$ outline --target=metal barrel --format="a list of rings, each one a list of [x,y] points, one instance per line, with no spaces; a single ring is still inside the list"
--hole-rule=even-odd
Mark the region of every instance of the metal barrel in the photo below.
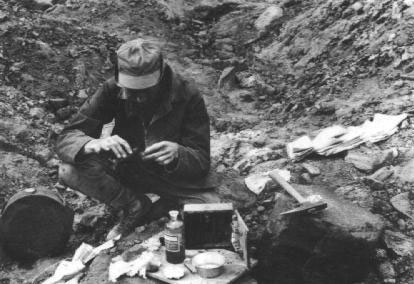
[[[31,188],[19,192],[12,196],[3,208],[0,220],[0,235],[5,250],[12,258],[23,261],[31,261],[45,256],[56,255],[62,252],[71,234],[74,215],[73,211],[65,205],[61,196],[56,192],[44,188],[35,189]]]

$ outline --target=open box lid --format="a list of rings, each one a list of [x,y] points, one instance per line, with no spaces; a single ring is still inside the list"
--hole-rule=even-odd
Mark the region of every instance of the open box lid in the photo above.
[[[232,203],[211,203],[207,204],[188,204],[184,205],[183,215],[184,221],[184,234],[186,249],[202,249],[221,248],[233,250],[242,255],[247,267],[250,267],[248,252],[248,228],[237,210],[234,210]]]

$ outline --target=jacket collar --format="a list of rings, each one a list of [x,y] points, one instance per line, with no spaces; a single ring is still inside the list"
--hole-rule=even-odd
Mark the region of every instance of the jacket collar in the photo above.
[[[183,90],[184,88],[183,83],[183,79],[178,74],[174,72],[170,66],[166,64],[165,68],[164,75],[166,82],[166,90],[165,90],[168,95],[170,102],[174,103],[180,101],[184,99],[184,94]]]
[[[182,78],[172,70],[170,66],[166,63],[165,67],[162,81],[161,82],[162,86],[161,90],[162,94],[162,99],[161,103],[159,107],[156,111],[150,123],[151,124],[157,120],[161,118],[167,114],[172,110],[172,105],[180,101],[184,100],[184,88]]]

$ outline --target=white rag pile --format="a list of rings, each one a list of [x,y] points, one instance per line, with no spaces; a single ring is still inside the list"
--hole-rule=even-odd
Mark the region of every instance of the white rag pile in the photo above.
[[[119,235],[113,239],[106,242],[99,246],[94,248],[94,247],[86,243],[82,243],[80,247],[75,251],[74,255],[70,261],[66,260],[61,261],[57,267],[53,275],[49,278],[45,280],[42,284],[77,284],[87,263],[97,256],[98,254],[107,249],[111,248],[115,245],[115,241],[119,240],[120,236]]]
[[[311,153],[315,152],[320,155],[327,156],[331,155],[354,148],[361,144],[368,142],[374,143],[380,141],[385,140],[398,131],[398,126],[407,118],[407,114],[404,113],[399,115],[393,115],[375,114],[373,120],[367,120],[362,125],[358,126],[345,127],[337,125],[323,129],[312,141],[308,136],[301,137],[287,145],[287,153],[290,158],[296,160],[300,160]]]

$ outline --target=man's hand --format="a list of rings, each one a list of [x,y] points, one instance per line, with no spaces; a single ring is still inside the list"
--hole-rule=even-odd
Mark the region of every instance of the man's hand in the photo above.
[[[102,151],[110,151],[110,150],[114,153],[117,158],[125,158],[129,155],[132,154],[132,150],[128,142],[123,139],[117,135],[106,137],[107,138],[96,139],[92,140],[85,144],[84,149],[85,154],[95,153],[99,153]]]
[[[147,148],[146,149],[143,154],[143,160],[152,160],[157,162],[158,164],[163,165],[167,165],[173,161],[174,159],[178,158],[178,150],[179,146],[177,143],[168,141],[162,141],[152,145]]]

